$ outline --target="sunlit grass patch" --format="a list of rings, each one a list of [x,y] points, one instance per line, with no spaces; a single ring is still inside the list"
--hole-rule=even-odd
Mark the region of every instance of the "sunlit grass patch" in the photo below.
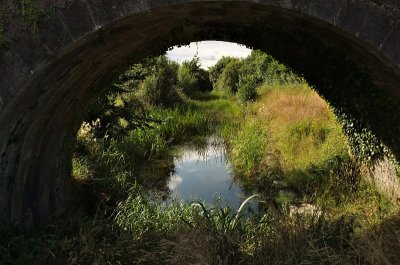
[[[157,130],[162,137],[171,143],[178,143],[188,139],[194,135],[203,135],[210,131],[209,118],[203,110],[189,106],[183,106],[175,108],[167,109],[155,109],[150,112],[150,115],[158,119],[163,120],[161,124],[157,126]]]
[[[282,123],[286,123],[287,124],[305,119],[322,120],[328,120],[333,118],[328,106],[326,102],[314,91],[306,84],[289,85],[267,86],[262,87],[259,89],[261,96],[254,105],[254,106],[258,107],[257,114],[262,118],[273,119]]]
[[[250,104],[248,118],[252,119],[260,128],[268,133],[269,150],[278,155],[285,178],[292,185],[300,189],[307,187],[308,192],[323,183],[329,176],[330,171],[335,170],[333,165],[337,159],[342,160],[349,160],[350,158],[345,137],[342,132],[340,124],[336,120],[327,103],[305,84],[266,86],[259,88],[259,97],[257,102]]]
[[[256,123],[252,122],[245,122],[240,128],[235,136],[231,139],[230,143],[230,158],[233,165],[239,174],[244,174],[242,175],[249,176],[255,173],[259,170],[265,155],[267,147],[269,149],[268,142],[269,140],[266,131],[259,127]]]

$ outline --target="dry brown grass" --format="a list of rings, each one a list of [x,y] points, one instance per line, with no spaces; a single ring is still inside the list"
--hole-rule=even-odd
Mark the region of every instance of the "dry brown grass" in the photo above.
[[[203,231],[195,230],[191,231],[186,231],[178,235],[177,240],[168,242],[167,244],[172,250],[169,254],[166,260],[167,264],[181,265],[182,264],[196,264],[200,265],[217,264],[225,264],[217,258],[213,253],[213,246],[209,243],[212,239],[208,234]]]
[[[365,259],[365,264],[380,264],[391,265],[400,264],[400,251],[398,250],[400,246],[400,216],[397,214],[368,228],[365,232],[354,241],[355,251]]]
[[[306,84],[297,84],[295,85],[266,86],[259,89],[260,98],[250,106],[250,111],[254,120],[269,133],[269,138],[272,149],[276,149],[281,155],[282,164],[285,172],[296,171],[303,171],[316,166],[322,166],[328,158],[339,155],[342,156],[347,153],[346,141],[339,124],[329,106],[319,95]]]
[[[305,84],[301,84],[284,87],[271,88],[266,91],[259,100],[256,106],[258,107],[257,114],[259,118],[268,120],[273,119],[288,124],[306,119],[321,120],[329,120],[332,116],[327,104],[316,92],[312,90]]]

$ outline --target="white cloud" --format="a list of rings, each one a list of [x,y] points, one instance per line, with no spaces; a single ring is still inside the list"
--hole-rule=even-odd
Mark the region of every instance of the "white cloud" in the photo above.
[[[201,41],[203,42],[191,43],[189,46],[175,47],[171,50],[167,52],[167,56],[172,60],[176,61],[179,63],[183,62],[183,61],[192,59],[197,50],[200,61],[203,68],[207,68],[215,64],[218,60],[224,56],[238,57],[243,58],[248,56],[251,52],[251,50],[242,45],[234,43],[217,41]]]
[[[169,190],[174,191],[179,185],[183,182],[183,178],[181,176],[177,175],[176,175],[172,177],[171,178],[168,184],[168,186]]]

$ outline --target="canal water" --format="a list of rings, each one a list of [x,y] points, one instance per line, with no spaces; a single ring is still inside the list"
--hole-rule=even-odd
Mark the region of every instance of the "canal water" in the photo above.
[[[239,184],[235,182],[231,167],[226,155],[224,143],[219,137],[209,137],[204,145],[200,147],[188,144],[178,147],[174,150],[174,160],[175,170],[171,174],[168,184],[170,192],[170,196],[169,200],[202,201],[211,206],[219,203],[223,206],[230,206],[237,210],[243,201],[248,197],[242,189]],[[252,208],[255,207],[253,203]]]

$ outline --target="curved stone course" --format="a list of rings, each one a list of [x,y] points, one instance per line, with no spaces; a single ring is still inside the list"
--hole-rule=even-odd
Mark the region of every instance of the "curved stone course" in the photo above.
[[[88,103],[108,85],[113,77],[125,69],[128,65],[139,61],[147,56],[159,54],[174,45],[209,39],[233,41],[266,51],[288,65],[301,74],[334,106],[342,109],[376,134],[399,158],[400,112],[399,102],[400,98],[400,5],[397,0],[244,0],[240,1],[160,0],[29,0],[23,1],[4,0],[0,6],[0,221],[27,227],[44,223],[52,216],[69,205],[73,187],[70,175],[71,162],[70,155],[74,137]]]

